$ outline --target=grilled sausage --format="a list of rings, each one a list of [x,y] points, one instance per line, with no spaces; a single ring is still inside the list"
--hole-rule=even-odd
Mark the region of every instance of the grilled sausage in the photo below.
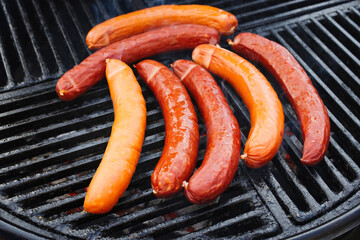
[[[330,135],[330,122],[326,108],[307,74],[291,53],[284,47],[277,43],[255,34],[249,33],[241,33],[235,37],[232,47],[234,51],[249,59],[259,62],[273,75],[283,88],[290,103],[294,109],[301,124],[301,128],[304,141],[302,163],[311,166],[317,164],[323,159],[328,147]]]
[[[204,159],[200,167],[184,186],[185,188],[185,194],[188,200],[193,203],[198,204],[210,202],[224,192],[231,182],[237,170],[240,156],[240,131],[238,123],[221,90],[211,75],[203,68],[199,65],[187,60],[178,60],[172,66],[174,72],[180,79],[197,103],[207,129],[207,146]]]
[[[91,182],[86,195],[84,205],[84,210],[91,213],[100,214],[109,212],[125,191],[129,184],[136,167],[142,147],[145,133],[146,121],[146,107],[144,98],[142,94],[141,88],[130,67],[119,60],[107,60],[106,75],[114,108],[115,117],[109,141],[102,160]]]
[[[245,160],[246,165],[253,168],[262,167],[272,159],[277,152],[282,142],[284,127],[284,118],[283,109],[275,91],[265,77],[250,63],[241,57],[234,53],[224,49],[210,45],[204,44],[195,48],[192,55],[193,60],[201,65],[213,73],[223,78],[233,86],[245,103],[250,113],[251,125],[251,129],[241,158]]]
[[[90,30],[86,37],[86,42],[89,48],[93,50],[104,47],[112,43],[134,35],[167,25],[192,24],[205,25],[216,29],[221,35],[229,35],[233,34],[238,24],[236,17],[232,14],[223,10],[214,7],[202,5],[163,5],[144,9],[118,16],[96,25],[93,29]]]
[[[199,131],[196,114],[190,98],[185,88],[172,71],[160,63],[152,60],[145,60],[135,65],[140,76],[147,84],[153,92],[157,99],[162,110],[165,122],[165,145],[160,159],[151,177],[151,182],[154,194],[158,197],[168,197],[181,190],[183,182],[187,180],[193,172],[196,163],[199,143]]]
[[[89,89],[103,78],[105,73],[105,60],[108,58],[118,59],[130,64],[141,59],[165,52],[170,51],[186,49],[193,49],[198,45],[204,43],[217,44],[220,38],[216,30],[205,26],[197,25],[177,25],[175,26],[170,26],[157,29],[128,38],[110,45],[92,54],[79,64],[64,74],[58,81],[56,87],[56,92],[62,100],[69,101],[74,99]]]

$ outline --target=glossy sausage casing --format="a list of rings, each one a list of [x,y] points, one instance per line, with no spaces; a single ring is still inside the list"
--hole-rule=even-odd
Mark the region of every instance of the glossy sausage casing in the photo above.
[[[238,24],[236,17],[232,14],[221,9],[215,7],[203,5],[162,5],[160,6],[152,7],[121,15],[110,19],[97,25],[92,29],[89,32],[86,37],[86,42],[89,48],[93,50],[104,47],[112,43],[140,33],[164,26],[184,24],[192,24],[205,25],[216,29],[220,34],[225,35],[233,34]]]
[[[240,131],[238,123],[221,90],[214,79],[205,69],[191,61],[185,60],[177,60],[172,66],[175,73],[181,80],[196,102],[207,129],[207,147],[203,162],[200,167],[185,185],[185,194],[189,201],[198,204],[210,202],[224,192],[231,182],[236,172],[240,157]]]
[[[329,142],[330,134],[330,122],[326,108],[307,74],[291,53],[284,47],[277,43],[255,34],[249,33],[241,33],[235,37],[232,48],[237,52],[245,57],[258,62],[273,74],[284,90],[288,99],[295,111],[301,124],[302,133],[304,141],[303,156],[301,160],[303,164],[312,166],[321,161],[326,153]]]
[[[56,87],[56,92],[62,100],[69,101],[74,99],[91,88],[104,77],[106,64],[105,61],[107,58],[118,59],[128,64],[132,63],[141,59],[165,52],[186,49],[194,49],[198,44],[206,43],[215,44],[219,42],[220,37],[216,30],[205,26],[191,25],[182,25],[170,26],[157,29],[134,36],[112,44],[92,54],[79,64],[64,74],[58,81]]]
[[[108,81],[111,97],[113,104],[115,117],[110,137],[100,165],[90,183],[85,199],[84,206],[84,210],[91,213],[102,214],[111,210],[118,200],[126,190],[135,171],[142,147],[145,133],[146,123],[146,107],[144,98],[142,94],[141,88],[130,67],[119,60],[107,60],[106,76]]]
[[[283,109],[275,91],[265,77],[250,63],[233,52],[207,44],[203,44],[195,48],[192,55],[193,60],[201,65],[211,72],[221,77],[231,84],[243,100],[247,107],[250,113],[251,127],[249,135],[245,145],[244,152],[240,157],[244,159],[247,166],[255,168],[264,166],[267,163],[275,156],[282,142],[284,127],[284,118]]]
[[[195,109],[185,88],[172,71],[160,63],[152,60],[145,60],[135,65],[140,76],[148,85],[156,97],[161,107],[165,122],[165,145],[160,159],[151,177],[151,182],[154,193],[157,197],[168,197],[181,190],[183,182],[187,180],[193,172],[196,163],[199,143],[199,131]]]

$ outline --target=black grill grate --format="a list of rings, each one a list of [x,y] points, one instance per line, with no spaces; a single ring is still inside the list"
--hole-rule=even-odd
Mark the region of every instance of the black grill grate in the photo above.
[[[286,122],[286,132],[281,149],[272,162],[262,169],[248,169],[241,160],[238,171],[230,187],[217,201],[211,204],[197,206],[189,203],[181,193],[167,200],[156,199],[151,192],[150,176],[161,154],[164,142],[164,122],[158,102],[140,79],[148,110],[146,136],[139,164],[128,189],[110,214],[94,215],[81,213],[86,189],[102,157],[111,129],[113,118],[113,109],[106,82],[102,81],[87,93],[70,103],[60,101],[53,90],[59,76],[90,54],[86,47],[84,40],[87,31],[97,23],[119,14],[154,5],[171,3],[165,0],[149,2],[108,0],[46,1],[24,0],[8,1],[2,0],[0,8],[0,74],[7,77],[0,79],[0,216],[0,227],[14,225],[24,238],[49,237],[58,239],[71,238],[77,239],[116,238],[210,238],[233,237],[248,239],[282,238],[310,233],[317,237],[324,223],[340,218],[332,228],[339,234],[345,223],[348,210],[355,209],[356,217],[349,220],[353,226],[359,220],[360,186],[360,121],[360,105],[359,55],[360,9],[358,1],[238,1],[232,0],[214,1],[210,4],[235,13],[240,21],[239,31],[255,32],[280,43],[290,50],[308,73],[328,109],[332,128],[329,149],[324,161],[316,167],[308,168],[300,164],[302,144],[299,124],[281,89],[272,76],[259,66],[276,90],[284,107]],[[248,112],[244,104],[233,89],[221,79],[217,79],[241,126],[243,145],[249,132],[250,124]],[[154,57],[168,66],[175,60],[181,58],[190,58],[190,52],[177,52]],[[206,129],[200,121],[200,147],[198,167],[203,157],[206,143]],[[179,3],[199,3],[196,1],[179,1]],[[228,45],[223,38],[222,46]]]

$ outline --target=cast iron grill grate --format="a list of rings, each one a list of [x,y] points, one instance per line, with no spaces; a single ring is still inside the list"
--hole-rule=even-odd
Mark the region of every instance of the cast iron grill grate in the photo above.
[[[238,171],[230,187],[217,201],[211,204],[197,206],[189,203],[181,193],[167,200],[156,199],[151,192],[150,176],[161,154],[164,141],[164,123],[161,111],[156,100],[144,83],[140,80],[148,109],[146,136],[139,164],[128,190],[109,214],[95,215],[81,213],[86,189],[102,157],[111,129],[113,118],[112,103],[104,80],[88,92],[71,103],[60,101],[54,91],[55,82],[64,72],[78,63],[89,54],[84,41],[87,31],[95,24],[111,17],[140,8],[168,2],[123,1],[52,1],[1,1],[0,14],[1,27],[0,32],[0,74],[7,77],[0,80],[0,203],[1,219],[37,236],[60,239],[69,238],[79,239],[148,237],[164,239],[175,238],[213,238],[237,236],[246,239],[282,238],[292,236],[319,227],[324,223],[342,215],[359,204],[360,108],[359,54],[360,8],[357,1],[256,1],[214,1],[212,5],[223,8],[236,14],[240,21],[239,31],[252,31],[279,42],[291,51],[308,73],[328,109],[332,128],[329,150],[324,161],[316,167],[308,168],[300,164],[302,144],[299,124],[280,87],[266,71],[258,66],[274,87],[284,107],[286,122],[286,132],[281,149],[272,162],[262,169],[248,169],[241,161]],[[217,79],[241,126],[243,147],[250,127],[249,115],[244,104],[233,89],[221,79]],[[154,57],[168,66],[178,58],[190,58],[190,52],[177,52]],[[201,138],[198,167],[203,157],[206,143],[206,130],[199,117]],[[179,3],[198,3],[194,1],[179,1]],[[222,46],[227,46],[223,38]]]

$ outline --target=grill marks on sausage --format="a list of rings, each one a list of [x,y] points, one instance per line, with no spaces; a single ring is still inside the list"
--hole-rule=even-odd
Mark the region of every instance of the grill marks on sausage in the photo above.
[[[84,210],[91,213],[100,214],[109,212],[123,194],[127,188],[135,171],[142,147],[145,134],[146,122],[146,107],[144,98],[142,94],[141,88],[129,66],[119,60],[107,60],[107,64],[106,73],[110,91],[111,98],[113,102],[115,117],[109,141],[102,160],[89,186],[85,199],[84,206]]]
[[[178,60],[172,66],[175,73],[180,79],[190,93],[194,98],[198,106],[205,123],[207,131],[207,144],[205,156],[201,166],[190,179],[188,183],[184,182],[185,190],[185,194],[189,201],[197,204],[210,202],[224,192],[231,182],[236,172],[240,155],[240,131],[238,123],[229,106],[220,88],[210,74],[203,68],[199,65],[187,60]]]
[[[330,123],[326,108],[306,72],[288,50],[279,44],[258,35],[250,33],[242,33],[236,36],[232,45],[234,51],[250,59],[258,62],[264,66],[276,79],[284,90],[289,101],[296,113],[301,124],[302,133],[304,141],[302,163],[311,166],[320,162],[326,153],[329,142],[330,134]]]
[[[251,124],[251,129],[244,150],[244,154],[240,157],[244,159],[247,166],[255,168],[264,166],[267,163],[275,156],[281,144],[283,138],[284,124],[284,116],[282,106],[274,90],[264,76],[250,63],[236,54],[227,50],[207,44],[203,44],[195,48],[192,55],[193,60],[206,68],[211,72],[223,78],[233,86],[245,103],[250,112]]]
[[[161,107],[165,122],[165,143],[162,155],[151,177],[151,182],[154,194],[158,197],[168,197],[176,193],[181,190],[183,182],[187,180],[193,172],[197,159],[199,140],[199,129],[197,121],[197,117],[189,95],[179,79],[175,75],[172,71],[160,63],[152,60],[145,60],[135,65],[140,76],[150,88],[156,97]]]
[[[79,64],[64,74],[58,81],[56,87],[56,91],[60,98],[65,101],[70,101],[76,98],[88,90],[103,78],[105,74],[105,61],[107,58],[118,59],[128,64],[133,63],[141,59],[165,52],[178,50],[191,49],[195,48],[197,45],[205,43],[214,44],[218,43],[220,39],[218,32],[214,29],[206,26],[189,24],[185,25],[180,25],[164,27],[136,35],[111,44],[92,54]]]
[[[112,18],[97,25],[92,29],[89,32],[86,37],[86,42],[89,48],[93,50],[101,48],[119,40],[157,28],[170,25],[189,24],[194,24],[203,25],[214,28],[222,35],[229,35],[234,33],[238,23],[237,19],[233,14],[215,7],[203,5],[163,5],[159,6],[143,9]]]

